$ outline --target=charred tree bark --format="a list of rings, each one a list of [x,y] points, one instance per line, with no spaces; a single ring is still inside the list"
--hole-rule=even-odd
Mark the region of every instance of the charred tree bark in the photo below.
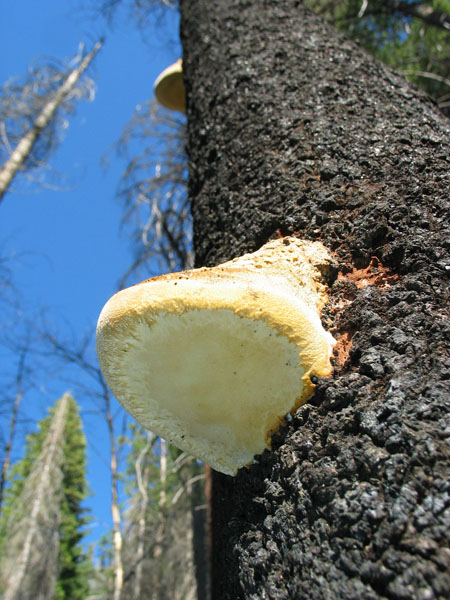
[[[337,340],[333,376],[319,382],[314,398],[299,410],[257,463],[234,478],[213,474],[212,521],[213,550],[212,585],[214,599],[401,599],[447,598],[450,594],[449,406],[449,328],[445,315],[445,281],[450,269],[448,252],[449,124],[428,98],[341,36],[295,0],[181,0],[181,27],[187,95],[189,175],[197,266],[215,264],[256,249],[272,237],[289,234],[321,241],[335,254],[339,269],[323,319]]]

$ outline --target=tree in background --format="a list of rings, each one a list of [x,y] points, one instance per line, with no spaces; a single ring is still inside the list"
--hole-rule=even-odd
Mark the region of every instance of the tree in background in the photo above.
[[[124,204],[123,224],[130,231],[135,250],[135,260],[121,280],[120,287],[124,286],[131,276],[135,278],[140,275],[146,277],[157,273],[182,270],[191,267],[193,263],[192,242],[192,226],[187,193],[187,160],[185,150],[185,116],[163,108],[153,99],[138,106],[132,118],[123,130],[122,134],[115,147],[119,156],[126,160],[126,166],[121,178],[118,189],[118,195]]]
[[[67,119],[74,110],[77,102],[82,99],[92,100],[94,96],[94,82],[89,78],[80,79],[101,47],[103,41],[98,41],[87,55],[83,56],[83,46],[69,65],[62,65],[54,61],[41,62],[31,67],[24,81],[13,79],[5,83],[0,90],[0,160],[4,163],[0,169],[0,203],[17,174],[21,172],[31,177],[31,173],[48,170],[48,159],[60,142],[63,132],[67,127]]]
[[[194,459],[144,429],[138,424],[133,423],[129,426],[128,433],[118,442],[129,446],[126,471],[121,475],[124,487],[125,505],[123,512],[123,543],[121,551],[123,567],[123,585],[120,596],[128,600],[195,600],[197,596],[194,558],[192,521],[196,513],[205,509],[201,483],[204,478],[203,469]],[[114,594],[115,577],[114,570],[114,543],[112,535],[106,535],[99,543],[99,564],[95,567],[90,596],[93,600],[109,600]]]
[[[17,365],[13,380],[9,385],[2,386],[2,406],[5,410],[5,416],[9,422],[9,426],[5,432],[5,436],[2,440],[3,451],[1,459],[0,488],[0,512],[2,506],[5,487],[7,481],[9,466],[10,468],[12,450],[18,422],[20,404],[23,398],[26,389],[30,384],[30,368],[27,363],[28,355],[30,351],[30,335],[28,331],[20,349],[13,347],[13,350],[17,356]],[[4,340],[0,338],[3,346]]]
[[[81,505],[87,494],[85,475],[86,467],[85,448],[86,444],[76,403],[69,394],[65,394],[50,411],[50,415],[39,423],[39,431],[28,436],[25,457],[14,466],[11,484],[7,491],[1,521],[1,557],[0,561],[1,583],[4,600],[29,600],[68,599],[81,600],[87,597],[89,566],[80,544],[84,534],[83,528],[88,523]]]
[[[198,502],[198,495],[192,493],[193,486],[197,486],[204,478],[202,469],[194,459],[134,423],[130,429],[128,463],[126,489],[129,500],[124,516],[124,597],[130,600],[193,600],[197,597],[193,556],[192,529],[192,511],[202,509]]]
[[[78,372],[82,372],[89,377],[89,385],[81,386],[76,379],[73,383],[87,399],[91,400],[97,411],[104,421],[108,430],[109,452],[109,462],[111,477],[111,513],[113,524],[113,565],[114,579],[111,590],[111,597],[115,600],[120,600],[123,586],[122,535],[122,520],[121,509],[119,501],[120,464],[120,441],[116,438],[113,410],[111,405],[113,398],[107,386],[97,362],[91,355],[96,351],[91,347],[92,335],[88,335],[84,340],[80,341],[73,338],[67,341],[63,341],[53,332],[47,329],[44,336],[52,357],[67,367],[74,367]]]
[[[60,547],[58,560],[59,574],[56,585],[56,600],[83,600],[87,595],[88,588],[87,584],[91,566],[81,544],[86,532],[85,528],[89,521],[82,504],[88,494],[86,478],[86,443],[78,408],[75,401],[70,399],[64,434],[64,460],[62,469],[63,473],[63,494],[61,506]]]
[[[0,511],[5,487],[8,477],[8,472],[13,456],[14,441],[23,423],[20,412],[21,403],[26,393],[33,387],[35,379],[32,374],[39,368],[35,360],[30,357],[35,341],[29,324],[24,322],[20,296],[14,280],[14,270],[12,261],[2,257],[0,261],[0,313],[2,318],[0,322],[0,450]]]
[[[94,6],[97,12],[111,24],[113,23],[117,15],[119,8],[124,8],[126,17],[135,22],[138,28],[145,34],[145,30],[148,26],[150,21],[154,21],[163,16],[167,8],[173,9],[177,7],[178,0],[93,0]]]
[[[306,0],[305,4],[332,23],[335,27],[367,49],[376,57],[399,71],[434,98],[443,112],[450,116],[450,0],[414,1],[382,0]]]

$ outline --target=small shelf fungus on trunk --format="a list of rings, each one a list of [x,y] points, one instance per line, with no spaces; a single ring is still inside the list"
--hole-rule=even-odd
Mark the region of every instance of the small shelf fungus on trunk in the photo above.
[[[154,84],[154,90],[155,96],[159,103],[168,109],[185,113],[186,109],[185,100],[185,89],[183,77],[182,63],[182,59],[180,59],[165,69],[157,78]]]
[[[102,371],[113,393],[134,418],[145,427],[223,473],[233,475],[271,445],[271,436],[278,431],[288,413],[292,413],[313,394],[315,380],[331,374],[330,358],[335,339],[321,325],[320,313],[327,300],[327,287],[322,281],[322,274],[328,270],[332,259],[322,244],[288,237],[265,244],[260,250],[212,268],[202,268],[155,277],[115,294],[103,308],[97,325],[97,352]]]

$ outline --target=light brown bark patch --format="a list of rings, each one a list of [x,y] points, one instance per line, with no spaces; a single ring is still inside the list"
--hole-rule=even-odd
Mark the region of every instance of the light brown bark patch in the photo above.
[[[334,348],[333,357],[333,363],[337,366],[343,366],[349,358],[352,345],[352,338],[355,331],[346,331],[339,334],[336,338],[336,344]]]
[[[392,273],[387,268],[383,266],[380,260],[374,256],[367,267],[359,269],[354,268],[350,272],[344,273],[340,272],[338,276],[338,280],[346,280],[351,281],[360,289],[364,288],[370,285],[374,285],[378,287],[389,287],[397,282],[400,276]]]

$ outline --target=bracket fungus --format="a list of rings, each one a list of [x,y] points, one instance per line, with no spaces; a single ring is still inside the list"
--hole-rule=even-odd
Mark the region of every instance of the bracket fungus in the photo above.
[[[157,78],[154,84],[154,90],[155,96],[159,103],[171,110],[179,111],[185,113],[185,89],[183,77],[182,62],[181,58],[163,71]]]
[[[327,300],[327,287],[322,281],[322,274],[328,270],[332,259],[322,244],[288,237],[265,244],[260,250],[211,268],[202,268],[155,277],[117,293],[107,302],[100,315],[97,328],[97,352],[102,371],[113,393],[137,421],[147,428],[223,473],[235,476],[239,468],[251,464],[255,456],[270,447],[272,434],[278,431],[286,415],[293,412],[312,395],[316,379],[331,374],[330,358],[335,339],[321,325],[320,313]]]

